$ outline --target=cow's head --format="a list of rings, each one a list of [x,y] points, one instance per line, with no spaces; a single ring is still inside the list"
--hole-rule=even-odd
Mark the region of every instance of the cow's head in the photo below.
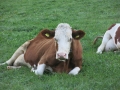
[[[72,29],[69,24],[65,23],[60,23],[55,30],[56,31],[44,30],[43,29],[42,33],[45,37],[49,39],[54,37],[56,44],[55,42],[56,46],[56,59],[63,61],[63,60],[67,60],[70,52],[71,46],[71,44],[73,39],[78,40],[84,36],[86,34],[82,31],[80,30],[76,31],[78,30],[72,30]]]

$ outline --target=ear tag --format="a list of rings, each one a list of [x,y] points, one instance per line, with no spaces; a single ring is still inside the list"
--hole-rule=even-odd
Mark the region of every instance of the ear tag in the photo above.
[[[50,36],[47,32],[45,35],[46,37],[50,37]]]
[[[79,35],[78,35],[74,38],[79,38]]]

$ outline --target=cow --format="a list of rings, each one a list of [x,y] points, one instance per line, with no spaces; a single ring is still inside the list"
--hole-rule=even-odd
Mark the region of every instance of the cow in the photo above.
[[[9,68],[20,68],[20,66],[24,65],[30,67],[32,72],[33,72],[37,75],[43,75],[45,70],[48,70],[52,72],[63,73],[67,73],[73,75],[77,75],[81,69],[82,67],[82,46],[80,42],[80,40],[85,34],[85,32],[81,30],[76,30],[71,28],[71,26],[67,23],[59,23],[55,30],[43,29],[45,30],[40,31],[40,32],[35,38],[24,43],[22,46],[25,46],[23,53],[17,54],[18,58],[14,60],[12,60],[11,59],[5,62],[4,64],[7,63],[8,65],[12,65],[7,62],[9,61],[10,62],[12,61],[12,64],[14,66],[9,66]],[[17,51],[19,51],[18,49]]]
[[[110,51],[117,51],[118,50],[119,52],[120,48],[120,23],[116,23],[116,24],[111,25],[105,33],[104,36],[98,37],[95,39],[94,44],[98,38],[103,38],[102,41],[101,45],[99,46],[96,53],[101,54],[102,54],[103,51],[107,52]]]

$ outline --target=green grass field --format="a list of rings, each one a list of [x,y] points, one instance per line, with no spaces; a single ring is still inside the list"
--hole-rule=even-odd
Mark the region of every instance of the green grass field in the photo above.
[[[0,66],[0,90],[120,90],[120,53],[116,54],[112,52],[104,53],[100,55],[96,53],[97,47],[100,45],[101,41],[99,39],[96,45],[92,45],[93,41],[96,36],[103,35],[110,25],[116,23],[120,23],[120,1],[118,0],[0,0],[0,62],[3,62],[10,58],[11,56],[18,47],[26,41],[33,38],[37,35],[39,31],[45,28],[52,29],[54,29],[58,24],[62,22],[69,23],[73,28],[82,30],[86,33],[85,37],[81,39],[81,41],[83,48],[83,67],[81,71],[77,76],[73,76],[66,74],[57,74],[59,73],[51,74],[45,74],[41,77],[35,75],[34,73],[30,72],[30,69],[26,67],[22,67],[21,69],[15,70],[8,70],[6,69],[6,65],[4,66]]]

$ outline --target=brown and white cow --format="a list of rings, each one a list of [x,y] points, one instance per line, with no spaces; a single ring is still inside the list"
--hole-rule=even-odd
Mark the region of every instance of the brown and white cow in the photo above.
[[[118,24],[114,24],[110,26],[110,27],[105,33],[103,37],[102,43],[101,44],[98,48],[96,53],[99,53],[100,54],[104,51],[111,51],[120,50],[120,23],[116,23]]]
[[[33,69],[30,69],[37,75],[43,75],[44,71],[47,69],[51,71],[56,72],[62,73],[63,72],[68,73],[73,75],[77,75],[80,70],[81,70],[82,66],[82,46],[79,40],[79,39],[83,37],[85,33],[83,31],[79,30],[72,30],[72,29],[69,24],[65,23],[60,23],[55,30],[56,31],[51,31],[47,29],[42,30],[34,39],[26,42],[24,43],[27,43],[27,47],[23,50],[25,52],[19,54],[17,59],[13,60],[9,60],[5,62],[9,65],[8,61],[12,61],[12,63],[14,66],[18,66],[25,65]],[[25,46],[25,44],[21,45],[24,46]],[[36,67],[36,68],[34,67],[35,65]],[[15,52],[14,54],[16,54]]]

